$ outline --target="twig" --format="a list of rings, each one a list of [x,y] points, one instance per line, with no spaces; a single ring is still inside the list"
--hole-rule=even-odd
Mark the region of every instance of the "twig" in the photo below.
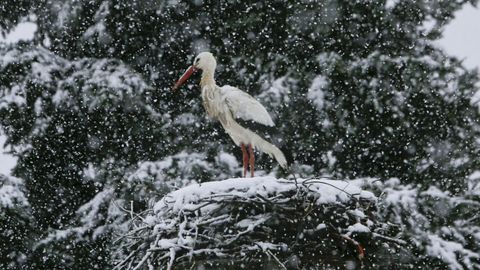
[[[363,247],[360,243],[355,240],[351,238],[347,235],[340,233],[335,226],[334,227],[332,223],[327,223],[327,224],[330,228],[333,231],[341,238],[342,238],[348,242],[349,242],[356,246],[358,254],[358,258],[362,263],[363,265],[363,261],[362,261],[365,256],[364,248]]]
[[[399,239],[397,239],[389,237],[376,233],[372,233],[372,236],[378,238],[395,243],[399,245],[405,245],[407,244],[406,241]]]
[[[274,259],[279,265],[282,269],[287,270],[287,267],[278,259],[276,255],[274,255],[271,251],[267,249],[265,252],[268,254],[266,255],[272,256]]]
[[[153,253],[149,251],[147,251],[145,255],[139,263],[137,264],[133,270],[137,270],[140,269],[140,268],[151,255]]]
[[[142,226],[144,227],[139,227],[134,229],[134,230],[131,231],[126,234],[119,236],[119,238],[118,238],[112,242],[114,243],[112,244],[116,244],[119,241],[126,237],[129,237],[140,231],[151,227],[152,226]]]
[[[122,211],[126,213],[131,215],[131,220],[129,221],[133,221],[134,219],[132,215],[133,213],[138,219],[142,220],[142,222],[146,223],[143,217],[142,217],[139,215],[150,211],[150,209],[145,210],[139,213],[138,214],[133,212],[133,201],[131,201],[131,210],[129,210],[120,205],[114,200],[112,200],[113,204],[117,207]]]
[[[291,168],[293,167],[289,167],[288,170],[288,172],[293,176],[295,183],[296,190],[297,192],[297,196],[298,194],[298,188],[299,188],[297,179],[294,173]]]
[[[306,179],[302,184],[306,187],[307,184],[314,183],[324,184],[332,187],[336,189],[345,193],[352,198],[354,198],[352,194],[346,191],[345,190],[338,187],[329,183],[324,182],[320,180],[310,179]],[[348,187],[348,184],[347,185]]]
[[[362,261],[365,256],[365,254],[363,246],[357,241],[344,234],[340,234],[341,237],[348,241],[356,246],[358,253],[358,259]]]
[[[140,247],[130,253],[128,256],[114,267],[113,270],[120,269],[122,265],[129,261],[130,259],[131,258],[137,253]]]
[[[134,219],[134,215],[133,212],[134,214],[133,209],[133,200],[131,200],[130,203],[130,215],[132,220]]]
[[[170,258],[169,262],[167,266],[167,270],[171,270],[172,267],[175,259],[175,250],[172,246],[172,248],[170,248]]]
[[[223,214],[225,215],[216,216],[218,217],[213,217],[201,222],[197,222],[196,225],[197,226],[199,226],[209,224],[217,221],[222,219],[226,219],[229,220],[231,218],[229,214]]]

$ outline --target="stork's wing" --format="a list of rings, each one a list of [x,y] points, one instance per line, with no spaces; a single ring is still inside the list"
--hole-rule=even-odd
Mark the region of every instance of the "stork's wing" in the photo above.
[[[245,120],[252,120],[261,124],[269,126],[274,126],[274,123],[271,117],[263,106],[258,101],[248,94],[234,87],[226,85],[226,86],[221,87],[222,94],[225,102],[236,119],[237,118],[241,118]]]

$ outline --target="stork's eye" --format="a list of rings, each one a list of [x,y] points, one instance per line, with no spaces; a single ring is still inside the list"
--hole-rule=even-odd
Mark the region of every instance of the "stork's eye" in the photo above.
[[[201,58],[197,58],[195,61],[195,63],[198,63],[200,59]]]

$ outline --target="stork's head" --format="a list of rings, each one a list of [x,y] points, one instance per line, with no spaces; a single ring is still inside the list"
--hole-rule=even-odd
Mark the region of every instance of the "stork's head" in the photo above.
[[[192,66],[190,66],[180,78],[174,86],[173,89],[174,90],[178,89],[194,72],[200,69],[202,72],[207,73],[213,74],[216,68],[216,61],[213,55],[209,52],[202,52],[196,57]]]
[[[209,52],[201,52],[195,59],[193,65],[196,69],[200,69],[205,72],[206,71],[214,72],[214,71],[216,67],[216,61],[213,55]]]

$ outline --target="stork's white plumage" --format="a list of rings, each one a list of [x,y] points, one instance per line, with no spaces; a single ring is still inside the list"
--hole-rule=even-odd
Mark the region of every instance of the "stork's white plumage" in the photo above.
[[[198,69],[202,70],[201,87],[201,94],[204,107],[210,117],[219,120],[225,130],[237,145],[242,148],[243,158],[244,178],[246,175],[248,162],[250,166],[251,177],[254,177],[254,165],[255,159],[253,150],[257,149],[274,157],[283,169],[287,167],[287,162],[284,155],[278,147],[266,141],[258,135],[250,130],[240,125],[235,119],[240,118],[246,120],[251,120],[267,126],[274,126],[274,123],[267,111],[261,104],[250,95],[237,88],[228,85],[221,87],[217,86],[214,79],[214,74],[216,67],[216,61],[213,55],[208,52],[203,52],[196,57],[193,65],[189,67],[182,77],[178,80],[173,89],[177,89]]]

